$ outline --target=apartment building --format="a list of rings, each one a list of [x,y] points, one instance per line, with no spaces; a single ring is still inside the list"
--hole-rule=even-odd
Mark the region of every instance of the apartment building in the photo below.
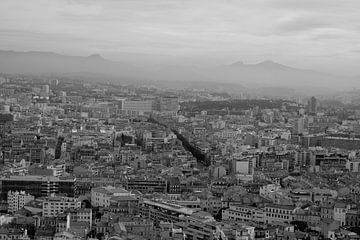
[[[20,176],[14,175],[7,177],[0,177],[0,186],[1,194],[6,194],[10,191],[25,191],[30,194],[36,197],[49,196],[52,194],[63,194],[69,197],[74,197],[76,190],[76,178],[63,178],[51,176],[46,176],[32,175]]]
[[[76,209],[81,208],[81,201],[80,201],[76,198],[67,197],[55,196],[50,196],[52,197],[48,197],[43,203],[43,205],[42,212],[44,217],[55,217],[69,209]]]
[[[293,221],[294,221],[294,214],[296,207],[294,206],[280,205],[274,204],[270,204],[265,207],[265,223],[273,224],[274,223],[289,223]]]
[[[230,220],[238,222],[251,222],[264,223],[265,219],[265,213],[264,209],[260,208],[253,207],[253,206],[237,204],[231,204],[228,209],[224,209],[222,212],[222,219],[225,220]]]
[[[127,184],[127,190],[135,190],[139,191],[143,193],[152,193],[156,192],[161,193],[166,193],[167,189],[167,181],[164,179],[159,177],[155,178],[147,178],[135,177],[137,178],[128,179]]]
[[[29,194],[24,191],[9,191],[7,195],[8,208],[8,212],[10,213],[14,213],[22,209],[25,205],[27,203],[35,199],[35,197]]]
[[[191,209],[175,204],[168,203],[163,201],[159,201],[151,200],[144,199],[141,203],[140,201],[139,210],[139,212],[141,216],[149,219],[153,221],[154,221],[154,225],[158,227],[161,221],[162,222],[166,222],[175,223],[180,221],[180,217],[181,215],[185,216],[189,216],[195,212],[193,209]]]
[[[122,188],[118,188],[110,186],[106,186],[108,187],[103,187],[93,188],[91,191],[91,202],[92,206],[97,207],[110,207],[111,203],[111,198],[116,197],[134,197],[134,194],[133,194],[126,190]]]
[[[181,228],[186,238],[187,239],[200,240],[205,239],[209,239],[209,240],[213,239],[215,240],[217,230],[220,228],[220,223],[217,222],[211,215],[207,214],[204,212],[197,212],[199,213],[195,213],[190,216],[182,216],[180,217],[181,221],[177,223],[173,224],[177,227]]]

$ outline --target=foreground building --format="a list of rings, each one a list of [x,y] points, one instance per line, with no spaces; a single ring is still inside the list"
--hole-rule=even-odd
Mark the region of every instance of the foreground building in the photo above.
[[[77,209],[81,207],[81,201],[80,201],[76,198],[63,197],[59,196],[52,196],[48,198],[43,202],[43,209],[42,213],[44,217],[55,217],[62,213],[63,213],[67,210]]]
[[[140,204],[140,209],[139,207],[140,215],[143,217],[148,218],[153,221],[155,226],[159,226],[159,225],[161,221],[166,222],[175,223],[180,221],[180,216],[188,216],[192,215],[195,211],[191,209],[182,206],[161,201],[156,201],[144,199]]]
[[[103,187],[93,188],[91,191],[91,202],[92,206],[99,207],[110,207],[111,203],[111,199],[114,197],[120,197],[118,198],[125,197],[132,197],[135,195],[128,191],[123,188],[118,188],[110,186],[106,186],[108,187]]]
[[[35,199],[33,195],[28,194],[24,191],[9,191],[7,195],[8,207],[8,212],[13,213],[14,213],[22,209],[25,205],[27,203]]]
[[[10,191],[25,191],[30,194],[36,197],[49,196],[52,194],[61,194],[65,195],[69,197],[74,197],[76,190],[76,178],[64,178],[49,176],[37,176],[33,175],[21,176],[13,176],[5,177],[0,178],[0,182],[1,194],[6,194]]]

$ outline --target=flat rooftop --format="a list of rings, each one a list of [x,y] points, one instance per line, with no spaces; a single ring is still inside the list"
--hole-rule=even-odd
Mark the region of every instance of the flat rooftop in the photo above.
[[[4,176],[3,175],[0,179],[2,181],[10,180],[11,181],[42,181],[40,182],[47,181],[70,181],[72,182],[76,180],[76,178],[61,178],[53,176],[49,176],[33,175],[20,176],[18,175],[12,175],[8,177]]]
[[[195,211],[192,209],[181,206],[180,205],[172,204],[165,202],[156,201],[150,200],[144,200],[144,203],[151,205],[157,206],[168,210],[173,211],[184,214],[189,215],[193,214]]]

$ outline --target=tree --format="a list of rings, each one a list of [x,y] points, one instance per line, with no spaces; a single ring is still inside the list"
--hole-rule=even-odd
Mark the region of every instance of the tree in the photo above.
[[[216,214],[214,217],[215,220],[217,220],[221,221],[222,219],[222,211],[227,208],[220,208],[220,209]]]
[[[100,233],[102,232],[96,234],[96,238],[100,240],[104,238],[104,233]]]
[[[63,136],[59,136],[58,139],[55,151],[55,159],[59,159],[61,156],[61,149],[64,139],[64,137]]]
[[[308,226],[306,222],[298,221],[293,221],[289,224],[293,224],[295,226],[295,230],[301,231],[304,232],[308,229]]]

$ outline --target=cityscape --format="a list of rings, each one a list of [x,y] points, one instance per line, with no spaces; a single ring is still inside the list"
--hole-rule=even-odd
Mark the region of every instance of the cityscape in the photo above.
[[[310,4],[300,1],[270,0],[266,3],[258,1],[208,1],[153,0],[51,1],[34,0],[37,4],[19,0],[5,1],[0,4],[0,114],[0,240],[302,240],[347,240],[360,239],[360,89],[358,68],[345,61],[357,59],[360,50],[342,51],[355,46],[360,37],[351,35],[346,42],[334,36],[342,26],[349,31],[358,17],[359,2],[348,0],[342,2],[315,0]],[[287,44],[290,37],[296,46],[309,44],[302,37],[298,42],[295,37],[313,36],[313,27],[322,30],[316,49],[307,49],[304,54]],[[255,8],[258,15],[253,28],[236,27],[237,13],[250,16]],[[318,22],[310,17],[314,7],[320,15],[328,16],[327,10],[335,11],[338,22]],[[255,37],[236,45],[238,32],[256,28],[263,31],[254,33]],[[298,9],[302,25],[290,24],[285,28],[282,21],[294,21],[287,16]],[[274,29],[269,33],[259,25],[269,25],[269,19],[283,26],[281,34]],[[246,63],[232,60],[239,48]],[[264,37],[274,39],[267,43],[253,40]],[[247,45],[254,54],[248,54],[243,44]],[[118,25],[120,31],[106,30]],[[264,53],[258,55],[259,45]]]

